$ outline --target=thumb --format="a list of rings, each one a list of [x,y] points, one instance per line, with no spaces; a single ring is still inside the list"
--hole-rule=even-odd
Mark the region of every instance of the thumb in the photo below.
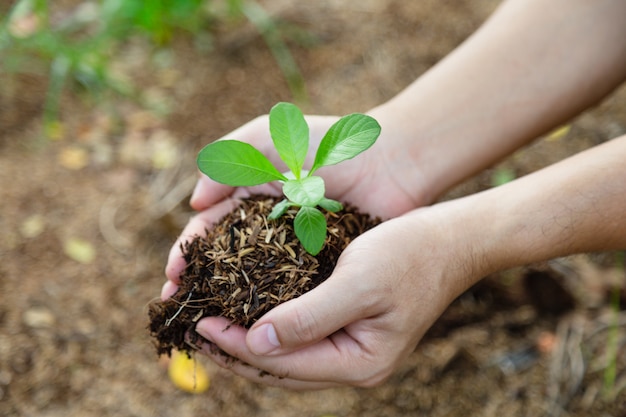
[[[249,329],[246,339],[247,347],[256,355],[278,354],[299,349],[319,341],[357,320],[373,315],[376,296],[371,295],[375,293],[361,284],[369,280],[355,280],[355,268],[337,268],[334,274],[316,288],[297,298],[276,307],[265,315]]]

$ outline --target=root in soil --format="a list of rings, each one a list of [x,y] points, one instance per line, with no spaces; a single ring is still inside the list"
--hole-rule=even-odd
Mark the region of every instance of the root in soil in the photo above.
[[[267,220],[275,201],[274,197],[257,195],[242,201],[240,206],[227,215],[212,229],[206,231],[206,237],[196,236],[181,247],[187,265],[180,277],[181,284],[177,292],[168,300],[155,302],[149,306],[150,332],[154,338],[158,354],[171,354],[172,349],[189,352],[197,350],[204,339],[195,332],[195,325],[202,317],[221,316],[231,319],[231,323],[249,328],[256,320],[275,306],[295,298],[314,288],[330,276],[341,253],[352,240],[380,222],[348,205],[341,211],[336,213],[327,212],[328,233],[324,247],[318,255],[312,256],[303,249],[293,230],[293,220],[298,210],[291,209],[278,220]]]

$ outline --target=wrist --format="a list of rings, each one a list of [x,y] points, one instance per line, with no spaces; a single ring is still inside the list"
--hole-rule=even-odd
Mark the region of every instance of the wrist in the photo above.
[[[499,187],[464,197],[436,204],[432,206],[414,211],[416,218],[427,218],[433,232],[422,235],[431,240],[432,256],[438,260],[442,282],[452,287],[448,290],[458,296],[464,291],[488,275],[498,271],[538,260],[553,242],[547,241],[530,243],[537,238],[528,226],[529,217],[523,206],[516,206],[511,194]],[[420,236],[420,227],[414,227],[415,235]],[[421,259],[418,255],[413,259]]]
[[[494,255],[492,248],[498,248],[485,239],[491,237],[486,235],[484,225],[488,219],[483,216],[484,210],[475,210],[470,199],[458,199],[414,210],[394,220],[396,231],[396,238],[389,246],[398,261],[408,262],[404,269],[416,272],[408,274],[421,282],[426,280],[428,288],[435,288],[435,291],[446,295],[445,299],[433,297],[444,301],[443,308],[460,294],[493,271],[496,266],[489,257]]]
[[[501,186],[466,197],[437,205],[450,223],[452,231],[456,230],[472,257],[472,266],[478,275],[484,276],[495,271],[577,253],[593,252],[620,249],[626,246],[626,219],[623,215],[626,204],[626,168],[623,162],[626,151],[626,135],[578,154],[551,166]]]
[[[382,156],[386,157],[390,166],[402,175],[402,181],[406,183],[407,189],[416,190],[422,194],[428,204],[433,203],[452,187],[476,174],[519,146],[521,140],[508,143],[499,142],[500,132],[506,129],[497,120],[487,124],[484,117],[467,110],[460,119],[458,109],[445,109],[445,103],[430,102],[426,93],[417,90],[429,89],[419,85],[425,83],[420,80],[404,92],[389,101],[367,112],[383,126],[380,139]],[[412,175],[408,176],[404,175],[404,171],[411,171]]]

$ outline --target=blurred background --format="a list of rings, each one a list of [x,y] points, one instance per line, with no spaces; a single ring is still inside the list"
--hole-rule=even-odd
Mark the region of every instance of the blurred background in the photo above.
[[[380,0],[299,2],[292,0],[102,0],[0,1],[0,416],[314,416],[527,416],[617,416],[626,413],[624,278],[624,253],[580,255],[507,271],[488,278],[456,301],[387,384],[372,390],[346,388],[319,392],[295,393],[248,383],[198,357],[195,366],[157,357],[148,333],[147,303],[159,295],[167,253],[191,213],[187,203],[196,178],[195,154],[204,145],[268,110],[278,101],[292,101],[309,113],[341,115],[366,110],[392,97],[471,34],[498,5],[497,0],[421,1]],[[498,185],[626,132],[626,92],[623,87],[594,109],[448,193],[450,198]],[[198,394],[175,375],[198,382],[205,371],[211,384]]]

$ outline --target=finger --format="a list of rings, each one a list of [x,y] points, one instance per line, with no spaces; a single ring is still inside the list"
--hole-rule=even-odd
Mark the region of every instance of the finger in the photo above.
[[[192,217],[177,240],[172,247],[169,253],[165,271],[167,278],[175,283],[180,283],[179,277],[186,266],[186,261],[184,260],[181,245],[191,240],[195,236],[206,236],[206,230],[210,228],[223,217],[235,208],[239,203],[238,199],[228,198]]]
[[[195,330],[209,342],[203,346],[202,351],[219,365],[239,375],[251,380],[275,386],[295,388],[299,386],[308,388],[313,387],[323,388],[328,387],[330,383],[322,381],[301,380],[289,377],[286,372],[277,365],[281,361],[276,358],[258,358],[247,349],[245,342],[247,330],[240,326],[231,325],[228,319],[220,317],[211,317],[200,320]],[[220,350],[215,348],[219,346]]]
[[[341,331],[313,345],[297,351],[277,356],[258,356],[251,352],[245,343],[247,330],[238,326],[229,326],[228,319],[212,317],[199,320],[195,330],[212,344],[213,348],[207,351],[216,362],[240,375],[263,383],[284,384],[283,380],[290,380],[291,387],[295,387],[294,381],[299,381],[299,384],[309,383],[323,388],[332,385],[356,385],[369,386],[378,383],[391,373],[392,367],[383,365],[389,363],[384,356],[387,351],[375,349],[370,352],[369,347],[376,348],[380,345],[373,339],[368,341],[366,337],[361,341],[357,341],[347,332]],[[259,379],[259,370],[263,370],[264,375],[270,374],[274,379]],[[352,333],[359,333],[366,335],[367,331],[352,329]],[[232,357],[246,365],[238,367]],[[230,359],[214,347],[217,346],[229,355]],[[365,328],[367,323],[355,326]]]
[[[303,381],[291,378],[278,377],[244,362],[233,358],[217,350],[213,344],[209,343],[203,343],[200,351],[207,356],[215,363],[221,367],[253,382],[275,387],[284,388],[301,391],[306,390],[318,390],[341,386],[342,385],[334,382],[319,382]]]
[[[229,186],[218,183],[212,180],[207,176],[201,173],[197,182],[190,199],[190,205],[194,210],[199,211],[206,209],[232,195],[234,188]]]
[[[178,289],[178,285],[177,285],[173,282],[169,280],[167,280],[164,284],[161,291],[161,300],[165,301],[175,294]]]
[[[241,198],[250,196],[252,194],[260,194],[281,195],[281,186],[277,184],[264,184],[259,186],[243,188],[244,187],[235,188],[218,183],[212,180],[208,176],[202,174],[199,178],[195,188],[190,199],[190,204],[193,209],[197,211],[201,211],[209,208],[219,202],[225,199],[238,197]]]

